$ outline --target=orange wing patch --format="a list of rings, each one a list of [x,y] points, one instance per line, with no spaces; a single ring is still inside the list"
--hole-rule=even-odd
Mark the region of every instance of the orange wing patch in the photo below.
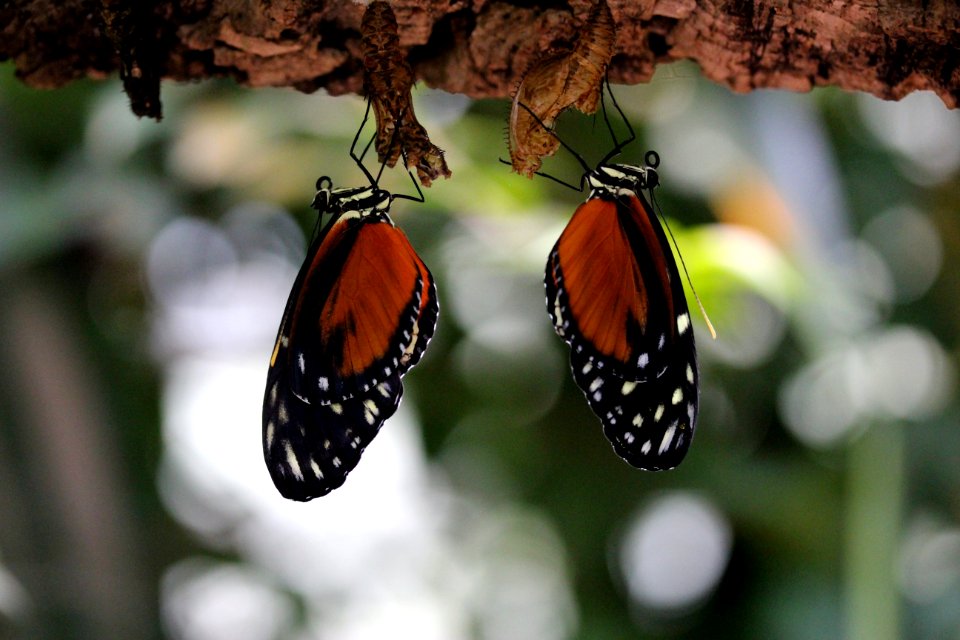
[[[633,255],[632,248],[619,222],[616,202],[593,198],[580,205],[558,241],[557,252],[569,305],[569,313],[575,322],[581,336],[602,355],[614,358],[624,364],[632,362],[635,355],[626,327],[631,324],[644,330],[647,319],[647,291]]]
[[[335,372],[343,379],[363,374],[376,362],[387,356],[399,327],[406,323],[405,316],[410,314],[412,299],[418,289],[418,278],[421,274],[418,262],[411,259],[412,248],[401,230],[387,223],[362,224],[349,254],[320,314],[317,327],[324,345],[340,347],[331,355]]]

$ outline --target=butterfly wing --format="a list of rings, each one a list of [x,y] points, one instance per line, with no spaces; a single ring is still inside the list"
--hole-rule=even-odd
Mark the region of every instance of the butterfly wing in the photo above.
[[[674,351],[681,350],[690,325],[688,310],[676,264],[659,222],[645,201],[636,196],[621,196],[616,199],[593,198],[580,205],[555,245],[548,260],[545,281],[548,309],[556,331],[576,353],[631,380],[643,380],[658,374],[677,357]]]
[[[634,467],[652,471],[672,469],[682,462],[693,439],[699,407],[699,373],[692,338],[687,358],[667,367],[660,376],[640,382],[626,380],[610,372],[597,369],[593,363],[575,352],[571,352],[571,366],[575,381],[584,393],[593,412],[600,418],[604,432],[617,454]]]
[[[335,218],[314,240],[288,299],[271,358],[263,407],[263,446],[266,465],[277,488],[285,498],[304,501],[319,497],[341,486],[387,418],[394,414],[402,396],[401,376],[420,359],[434,331],[439,312],[434,279],[401,230],[393,226],[386,214],[344,215]]]
[[[570,344],[573,374],[617,453],[633,466],[648,470],[671,469],[682,460],[692,439],[699,405],[699,385],[694,336],[677,266],[661,225],[642,194],[591,198],[579,207],[549,256],[545,280],[548,310],[558,334]]]
[[[402,375],[419,361],[435,329],[438,312],[436,289],[432,274],[413,249],[403,232],[392,224],[384,214],[349,218],[335,223],[305,262],[290,299],[289,348],[285,365],[291,376],[290,384],[294,393],[303,400],[327,404],[366,393],[395,373]]]
[[[264,457],[273,482],[281,494],[291,500],[306,501],[322,496],[342,485],[350,471],[357,465],[364,449],[373,439],[386,419],[396,411],[402,395],[402,386],[399,374],[395,372],[366,393],[335,403],[306,402],[292,392],[286,367],[289,340],[284,340],[290,319],[289,304],[280,329],[269,372],[263,406],[263,443]]]

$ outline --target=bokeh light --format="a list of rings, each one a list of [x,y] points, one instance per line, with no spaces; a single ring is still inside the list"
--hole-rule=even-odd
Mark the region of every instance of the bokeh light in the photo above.
[[[689,608],[703,600],[717,585],[728,563],[732,544],[732,532],[729,522],[717,508],[699,496],[681,493],[658,496],[643,508],[629,525],[620,543],[619,565],[631,597],[642,606],[674,614]]]

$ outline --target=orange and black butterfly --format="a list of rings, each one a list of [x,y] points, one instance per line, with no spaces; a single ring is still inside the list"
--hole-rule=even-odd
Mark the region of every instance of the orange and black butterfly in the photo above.
[[[288,499],[305,501],[321,496],[341,486],[385,421],[395,412],[402,394],[401,376],[419,361],[435,330],[439,307],[433,277],[404,234],[390,219],[389,209],[394,199],[423,200],[405,195],[395,195],[381,189],[351,149],[351,155],[369,179],[368,187],[334,188],[330,177],[319,178],[313,206],[319,213],[333,216],[312,242],[287,301],[270,362],[263,408],[263,445],[265,461],[278,491]]]
[[[693,439],[699,405],[699,377],[693,328],[679,272],[664,230],[651,205],[652,191],[658,184],[659,155],[648,151],[644,166],[608,163],[635,137],[631,128],[629,139],[619,144],[592,170],[585,163],[581,186],[589,185],[589,198],[579,206],[550,253],[545,273],[546,303],[556,331],[570,346],[573,375],[618,455],[635,467],[647,470],[673,469],[682,461]]]

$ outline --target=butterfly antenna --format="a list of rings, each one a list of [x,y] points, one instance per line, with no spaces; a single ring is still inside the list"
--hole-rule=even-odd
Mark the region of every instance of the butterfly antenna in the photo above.
[[[407,158],[406,151],[401,147],[400,151],[403,162],[409,176],[417,192],[419,197],[415,197],[407,194],[395,194],[391,197],[395,199],[404,199],[422,203],[425,202],[425,197],[416,179],[407,164]]]
[[[372,101],[368,96],[364,117],[357,135],[359,138],[359,134],[365,126],[369,119],[369,115],[371,108]],[[376,139],[377,132],[375,131],[363,149],[359,157],[361,161],[363,160]]]
[[[546,178],[574,191],[581,192],[583,191],[583,185],[584,179],[582,176],[579,186],[565,181],[547,173],[539,171],[535,171],[534,174],[541,177]],[[512,163],[502,158],[498,158],[499,162],[508,166],[512,166]]]
[[[353,156],[355,152],[356,145],[359,139],[361,133],[367,122],[369,118],[369,113],[371,109],[371,100],[368,98],[366,102],[365,112],[361,123],[355,135],[351,145],[350,152],[351,156]]]
[[[547,126],[528,106],[521,102],[518,102],[519,106],[529,113],[532,118],[550,135],[554,137],[571,155],[575,157],[586,173],[592,172],[592,168],[588,165],[581,155],[569,145],[561,138],[557,134],[554,130]]]
[[[349,154],[356,164],[362,171],[368,180],[371,186],[377,186],[377,182],[364,165],[362,159],[366,154],[367,150],[369,149],[370,143],[368,143],[359,157],[356,154],[356,146],[361,133],[369,118],[369,114],[371,107],[371,102],[368,97],[364,116],[360,126],[358,129],[352,142]]]
[[[376,139],[377,134],[378,133],[374,132],[367,143],[364,147],[360,155],[361,160],[365,157],[368,152],[370,148],[374,143]]]
[[[616,99],[609,82],[609,78],[605,77],[601,89],[601,105],[603,116],[615,146],[603,159],[600,164],[605,164],[621,153],[624,148],[633,142],[636,138],[636,134],[628,119],[616,100]],[[618,142],[608,115],[604,95],[604,89],[609,93],[611,101],[628,131],[629,135],[624,141]]]
[[[392,142],[393,138],[391,138],[391,143],[388,147],[386,156],[381,163],[376,177],[373,183],[378,186],[381,178],[385,169],[387,163],[389,159],[390,152],[392,149]],[[394,134],[395,136],[396,128]]]
[[[680,251],[674,236],[665,217],[663,216],[662,211],[656,199],[652,187],[649,194],[654,207],[663,224],[667,231],[679,259],[689,286],[692,292],[709,331],[713,339],[717,339],[717,333],[711,321],[701,300],[694,287],[681,252]]]
[[[607,128],[609,134],[614,144],[614,149],[619,149],[621,146],[618,141],[616,134],[610,121],[605,102],[605,90],[607,87],[606,79],[601,87],[600,98],[602,116]],[[605,161],[611,159],[606,157]]]
[[[407,165],[407,155],[405,150],[397,139],[400,131],[405,109],[396,116],[394,123],[394,129],[387,150],[386,156],[381,164],[375,180],[372,179],[372,185],[378,186],[386,166],[395,143],[399,144],[399,151],[403,161],[403,165],[411,179],[418,194],[417,197],[405,194],[396,194],[390,193],[391,201],[397,199],[403,199],[418,202],[425,202],[425,198],[415,177]],[[375,139],[376,132],[366,148],[368,149]]]

